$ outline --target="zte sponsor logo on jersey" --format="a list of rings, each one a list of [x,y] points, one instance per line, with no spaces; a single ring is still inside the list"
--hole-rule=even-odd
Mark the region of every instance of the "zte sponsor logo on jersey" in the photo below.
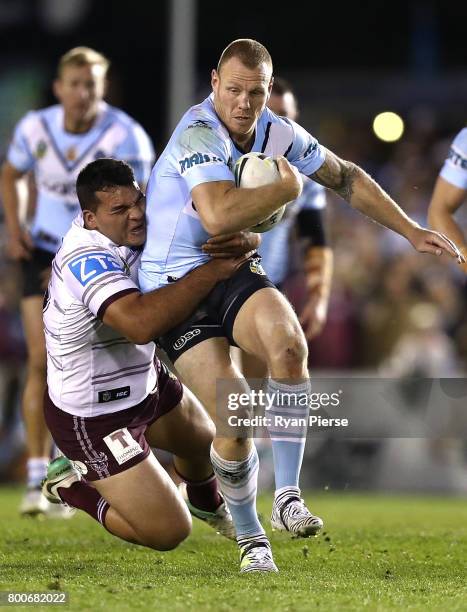
[[[120,262],[110,254],[97,252],[95,253],[90,253],[77,257],[68,264],[71,271],[77,280],[84,286],[101,274],[118,270],[121,270],[121,266]]]
[[[177,340],[174,344],[173,347],[175,350],[179,350],[184,347],[186,343],[201,333],[201,329],[197,328],[190,331],[183,335],[179,338]]]
[[[210,163],[223,163],[223,160],[217,156],[209,155],[197,152],[192,155],[181,160],[179,160],[181,175],[187,170],[191,168],[195,165]]]

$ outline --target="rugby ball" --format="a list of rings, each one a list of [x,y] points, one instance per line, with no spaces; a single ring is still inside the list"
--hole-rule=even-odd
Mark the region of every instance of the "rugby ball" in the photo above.
[[[276,161],[272,158],[268,157],[261,153],[253,152],[244,155],[237,160],[234,169],[235,182],[237,187],[248,188],[254,188],[273,183],[279,180],[280,176]],[[272,229],[276,224],[280,222],[285,211],[286,205],[285,204],[266,219],[250,228],[250,232],[263,233]]]

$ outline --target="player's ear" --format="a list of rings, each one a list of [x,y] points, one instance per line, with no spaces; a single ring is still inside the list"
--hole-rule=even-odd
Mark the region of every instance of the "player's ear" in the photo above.
[[[272,91],[272,89],[274,81],[274,77],[272,75],[270,81],[270,82],[268,86],[268,90],[267,99],[269,101]]]
[[[53,82],[52,88],[53,90],[54,95],[60,102],[61,96],[61,82],[59,78],[56,78]]]
[[[218,86],[219,82],[219,75],[216,69],[213,69],[211,73],[211,83],[213,90]]]
[[[97,229],[97,219],[95,213],[89,210],[84,209],[86,210],[83,210],[83,218],[86,229],[94,230]]]

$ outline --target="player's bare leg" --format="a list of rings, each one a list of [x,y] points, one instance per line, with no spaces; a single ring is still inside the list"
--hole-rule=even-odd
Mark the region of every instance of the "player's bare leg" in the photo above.
[[[28,459],[27,468],[27,480],[28,490],[21,504],[20,513],[27,515],[33,515],[47,512],[49,505],[41,494],[40,489],[41,482],[46,476],[52,444],[52,440],[43,416],[43,398],[46,385],[46,354],[42,315],[43,298],[39,296],[31,296],[22,299],[21,310],[23,326],[26,340],[28,356],[26,378],[22,401],[22,409],[25,428]]]
[[[300,403],[298,398],[303,398],[310,393],[307,364],[308,352],[306,340],[295,313],[286,298],[277,290],[270,288],[263,288],[252,295],[243,305],[235,320],[233,334],[235,341],[246,352],[266,362],[270,377],[266,390],[270,397],[277,397],[276,403],[269,412],[272,422],[268,428],[273,447],[276,487],[272,518],[273,528],[290,531],[301,536],[313,535],[322,528],[322,520],[309,512],[300,497],[299,478],[306,438],[306,426],[288,429],[285,437],[282,425],[276,427],[274,417],[278,416],[303,418],[305,423],[308,419],[309,407],[307,402]],[[280,399],[287,396],[294,396],[298,399],[292,406]]]
[[[230,513],[219,492],[210,457],[210,450],[215,434],[215,427],[212,420],[189,389],[185,388],[180,404],[159,419],[146,430],[145,436],[150,446],[171,452],[173,456],[175,471],[183,481],[178,487],[185,500],[192,515],[204,521],[221,534],[230,539],[235,539],[235,531]]]
[[[256,505],[258,458],[256,449],[251,439],[247,437],[229,438],[216,437],[211,450],[211,461],[223,495],[231,511],[241,552],[241,571],[278,571],[272,558],[269,542],[257,517]],[[183,381],[193,392],[212,417],[217,421],[216,383],[218,379],[232,379],[231,393],[245,393],[249,390],[238,369],[231,361],[228,342],[225,338],[211,338],[193,347],[181,355],[175,365]]]
[[[146,459],[124,471],[106,478],[89,483],[84,481],[79,470],[65,457],[57,458],[49,467],[48,478],[44,485],[45,492],[50,501],[63,501],[86,512],[113,534],[125,540],[159,550],[171,550],[187,537],[191,530],[191,518],[185,503],[168,475],[151,452]]]

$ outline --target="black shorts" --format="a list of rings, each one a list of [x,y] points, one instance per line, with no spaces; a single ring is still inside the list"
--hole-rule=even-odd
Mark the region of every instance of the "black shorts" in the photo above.
[[[55,254],[39,248],[35,248],[31,254],[31,259],[21,261],[22,277],[22,297],[43,296],[45,292],[45,288],[40,287],[43,281],[40,274],[45,270],[50,267]]]
[[[205,300],[198,307],[191,317],[158,339],[158,344],[167,354],[173,364],[187,350],[207,339],[215,337],[226,337],[231,345],[237,346],[233,338],[233,328],[236,317],[241,307],[253,293],[264,288],[275,288],[274,284],[269,280],[261,265],[261,260],[260,256],[254,256],[239,269],[229,280],[218,283]]]

